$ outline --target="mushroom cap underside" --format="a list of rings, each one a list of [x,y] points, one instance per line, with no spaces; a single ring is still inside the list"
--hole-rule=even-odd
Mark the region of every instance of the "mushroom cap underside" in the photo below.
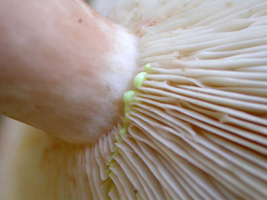
[[[96,3],[92,4],[101,13],[115,22],[128,28],[139,36],[141,56],[140,72],[143,72],[143,78],[127,103],[127,111],[118,127],[91,146],[69,144],[44,133],[13,121],[8,125],[5,148],[15,148],[5,156],[7,166],[3,171],[8,184],[5,194],[12,199],[149,199],[267,199],[267,118],[267,1],[197,1],[156,1],[152,5],[151,1],[132,1],[117,1],[111,9]]]

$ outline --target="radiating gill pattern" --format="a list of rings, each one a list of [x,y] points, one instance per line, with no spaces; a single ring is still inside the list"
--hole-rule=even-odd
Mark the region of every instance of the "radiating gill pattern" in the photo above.
[[[38,195],[52,199],[140,200],[216,199],[267,199],[267,48],[267,2],[263,0],[182,0],[116,0],[106,12],[104,7],[97,7],[98,11],[114,21],[128,28],[140,37],[140,71],[146,71],[145,79],[136,90],[121,124],[115,129],[92,146],[76,146],[53,140],[45,145],[40,169],[33,165],[31,173],[44,174],[43,182],[45,190],[25,199],[37,199]],[[23,182],[21,187],[24,192],[28,189]]]
[[[141,65],[151,64],[147,71],[146,79],[136,91],[129,115],[130,121],[127,134],[123,134],[120,141],[115,144],[119,153],[113,156],[119,171],[123,172],[122,176],[118,173],[113,173],[121,183],[116,187],[118,194],[114,199],[261,199],[267,198],[267,118],[267,1],[158,1],[158,9],[152,12],[148,3],[139,1],[131,1],[134,9],[126,1],[122,1],[113,12],[109,14],[111,19],[129,28],[140,36],[141,58]],[[126,177],[132,185],[121,187]],[[137,195],[132,195],[134,191],[138,191]],[[117,10],[124,10],[124,13]],[[153,21],[148,19],[153,17]]]

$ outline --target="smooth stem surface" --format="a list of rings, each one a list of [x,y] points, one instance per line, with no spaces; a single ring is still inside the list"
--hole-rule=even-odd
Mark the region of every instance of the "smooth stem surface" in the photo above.
[[[129,89],[136,70],[137,45],[136,38],[119,26],[102,17],[81,1],[67,0],[60,0],[34,1],[26,0],[22,2],[17,0],[10,1],[6,0],[0,2],[0,113],[58,136],[68,141],[82,143],[87,142],[91,143],[104,134],[108,133],[119,122],[123,109],[122,94]]]

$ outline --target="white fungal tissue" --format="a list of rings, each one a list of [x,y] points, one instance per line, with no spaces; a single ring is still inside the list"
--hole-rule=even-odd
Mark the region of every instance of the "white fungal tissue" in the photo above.
[[[95,9],[113,21],[129,29],[140,38],[140,71],[147,71],[146,77],[140,87],[136,88],[133,101],[129,103],[130,109],[123,121],[119,126],[92,146],[78,146],[67,144],[47,136],[45,145],[36,147],[47,156],[32,164],[26,164],[36,176],[46,175],[37,180],[27,180],[33,185],[43,181],[44,189],[39,189],[41,194],[49,199],[98,199],[127,200],[168,200],[235,199],[260,200],[267,199],[267,2],[263,0],[158,0],[120,0],[114,1],[91,2]],[[30,191],[30,187],[16,182],[16,189],[27,196],[25,191]],[[27,155],[34,157],[33,152],[26,152]],[[28,138],[38,136],[29,133]],[[38,169],[41,161],[43,168]]]

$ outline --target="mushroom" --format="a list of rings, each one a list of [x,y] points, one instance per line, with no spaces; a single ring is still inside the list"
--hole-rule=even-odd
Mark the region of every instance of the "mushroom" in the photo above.
[[[163,0],[153,1],[129,0],[125,1],[121,0],[111,2],[106,0],[94,0],[89,2],[94,9],[107,18],[134,33],[138,38],[139,46],[135,46],[138,51],[132,50],[131,71],[124,88],[118,96],[124,104],[124,112],[120,112],[120,105],[115,113],[119,113],[120,121],[112,122],[110,126],[117,124],[107,132],[101,132],[92,141],[85,131],[77,141],[74,137],[78,135],[70,132],[64,135],[59,131],[49,134],[15,121],[5,119],[2,129],[2,141],[3,147],[1,177],[2,199],[152,199],[267,199],[267,193],[267,35],[267,2],[263,0],[252,1],[216,0],[199,1]],[[47,131],[40,120],[34,125],[31,120],[23,118],[30,124]],[[89,99],[91,94],[84,89],[84,95]],[[136,58],[139,50],[140,61]],[[129,34],[126,30],[122,35]],[[68,124],[72,127],[77,124]]]

